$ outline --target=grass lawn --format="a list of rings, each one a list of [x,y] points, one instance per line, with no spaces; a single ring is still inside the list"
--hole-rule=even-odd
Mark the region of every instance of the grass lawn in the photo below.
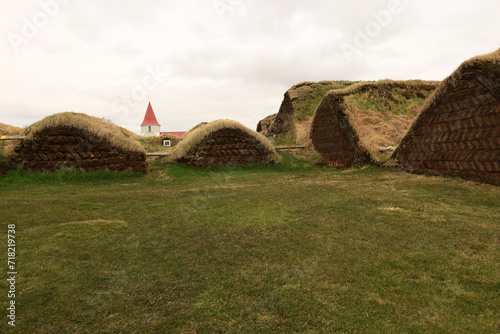
[[[395,170],[374,167],[344,170],[300,166],[198,170],[173,165],[157,168],[147,176],[100,173],[82,174],[66,171],[53,175],[39,175],[17,171],[0,178],[0,219],[4,245],[7,240],[7,224],[16,224],[17,247],[16,329],[7,325],[7,280],[0,280],[0,294],[4,314],[0,332],[41,333],[465,333],[500,333],[500,188],[461,180],[411,175]],[[7,246],[2,257],[7,261]]]

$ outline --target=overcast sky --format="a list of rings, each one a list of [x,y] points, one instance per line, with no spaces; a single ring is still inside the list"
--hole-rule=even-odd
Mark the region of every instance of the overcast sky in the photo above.
[[[223,118],[234,119],[253,129],[259,120],[278,111],[284,92],[293,85],[305,81],[346,80],[411,79],[442,80],[453,72],[462,61],[477,55],[492,52],[500,47],[500,2],[496,0],[459,1],[455,0],[236,0],[62,0],[16,1],[0,0],[0,67],[0,122],[20,127],[24,127],[55,113],[73,111],[108,119],[135,132],[139,132],[149,99],[164,132],[187,130],[200,122]]]

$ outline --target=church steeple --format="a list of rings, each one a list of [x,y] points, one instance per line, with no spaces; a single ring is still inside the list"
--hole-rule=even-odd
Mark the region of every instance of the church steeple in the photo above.
[[[141,125],[141,126],[146,125],[160,125],[157,120],[154,112],[150,102],[149,102],[147,110],[143,121]]]
[[[141,125],[141,136],[151,137],[152,136],[160,136],[160,125],[157,120],[154,112],[150,102],[149,102],[144,119]]]

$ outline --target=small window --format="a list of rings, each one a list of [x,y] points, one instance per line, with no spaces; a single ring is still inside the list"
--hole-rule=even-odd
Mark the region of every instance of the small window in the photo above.
[[[151,126],[148,126],[148,132],[153,132],[150,130],[152,130]]]
[[[167,147],[171,147],[171,140],[163,140],[163,145]]]

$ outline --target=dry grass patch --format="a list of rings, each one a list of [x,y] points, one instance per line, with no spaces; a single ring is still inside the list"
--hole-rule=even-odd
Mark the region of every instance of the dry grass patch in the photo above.
[[[2,123],[0,123],[0,136],[19,136],[23,133],[24,129]],[[0,161],[2,157],[1,151],[7,147],[7,146],[12,145],[12,142],[6,141],[0,141]]]
[[[9,125],[2,123],[0,123],[0,136],[5,135],[11,136],[20,135],[22,134],[24,130],[21,128]]]

